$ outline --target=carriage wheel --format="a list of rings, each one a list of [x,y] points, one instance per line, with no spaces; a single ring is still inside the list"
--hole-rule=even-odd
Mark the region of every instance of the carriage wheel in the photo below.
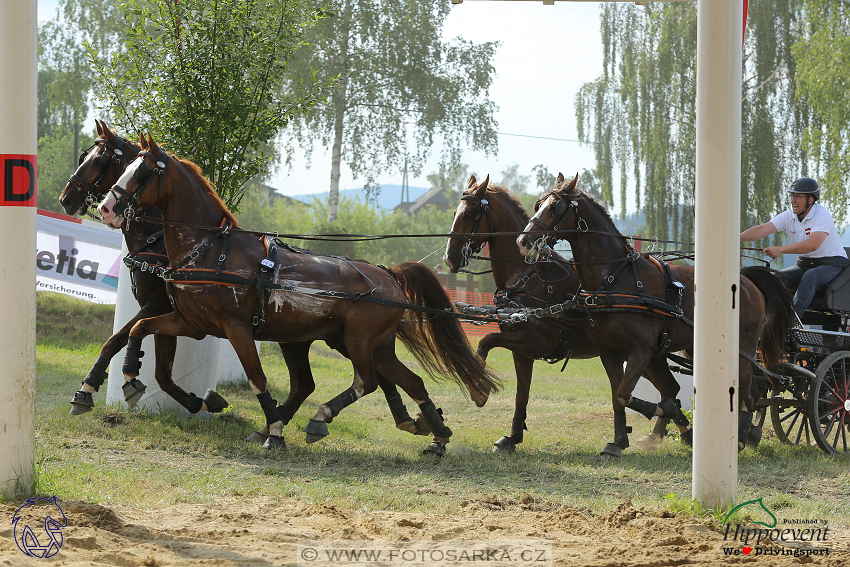
[[[829,454],[847,455],[850,442],[850,372],[850,351],[834,352],[818,365],[808,398],[808,411],[810,426],[817,444]]]
[[[807,415],[808,411],[805,404],[791,397],[787,397],[788,392],[772,390],[771,395],[772,404],[770,408],[771,420],[776,437],[784,443],[796,445],[801,444],[814,445],[815,441],[811,432]]]

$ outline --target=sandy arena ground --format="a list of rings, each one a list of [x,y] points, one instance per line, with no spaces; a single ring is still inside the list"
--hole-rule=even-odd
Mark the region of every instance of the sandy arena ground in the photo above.
[[[11,519],[18,505],[0,505],[0,566],[19,567],[42,566],[199,567],[248,567],[307,566],[311,563],[297,560],[298,543],[307,541],[366,540],[420,545],[437,540],[498,541],[551,540],[553,562],[513,563],[519,567],[578,566],[632,566],[709,565],[753,563],[778,567],[807,564],[843,567],[850,565],[850,531],[831,530],[829,541],[830,555],[816,557],[772,556],[740,555],[734,558],[724,555],[723,546],[741,549],[743,545],[724,541],[719,529],[690,518],[671,517],[668,512],[636,509],[628,502],[608,514],[594,515],[570,508],[544,509],[528,497],[519,502],[484,500],[462,503],[462,514],[452,515],[388,512],[356,513],[328,505],[307,505],[294,500],[279,502],[237,501],[215,505],[180,505],[148,512],[119,506],[102,506],[73,501],[59,501],[68,521],[61,550],[49,560],[27,557],[15,545]],[[510,564],[478,561],[455,563],[483,567]],[[413,567],[422,563],[401,562],[383,563],[389,567]],[[794,553],[793,547],[762,546],[766,549]],[[335,565],[370,565],[366,563],[339,563]]]

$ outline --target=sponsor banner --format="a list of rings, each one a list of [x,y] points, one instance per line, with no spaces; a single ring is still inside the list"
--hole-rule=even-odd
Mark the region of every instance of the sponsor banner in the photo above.
[[[119,269],[121,261],[122,232],[80,223],[69,217],[39,211],[37,218],[36,283],[37,291],[50,291],[66,294],[90,302],[116,304]]]
[[[37,155],[11,154],[0,154],[0,206],[12,206],[35,207],[37,199],[36,191],[37,171]]]

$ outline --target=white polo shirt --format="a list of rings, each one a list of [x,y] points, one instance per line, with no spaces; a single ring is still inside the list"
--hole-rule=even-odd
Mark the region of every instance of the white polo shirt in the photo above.
[[[803,220],[799,221],[796,215],[790,210],[786,210],[775,217],[770,221],[778,231],[786,233],[791,244],[807,240],[811,232],[825,232],[827,236],[819,247],[814,252],[798,255],[809,258],[817,258],[837,256],[847,258],[847,254],[839,239],[833,219],[829,210],[815,202]]]

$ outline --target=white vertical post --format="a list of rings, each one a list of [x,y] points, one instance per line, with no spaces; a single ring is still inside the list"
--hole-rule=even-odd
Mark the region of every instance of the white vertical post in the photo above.
[[[695,278],[694,437],[692,495],[706,507],[724,509],[734,505],[737,485],[737,441],[739,338],[738,316],[741,147],[741,93],[743,0],[699,0],[698,5],[696,111],[696,159]]]
[[[35,367],[35,274],[36,230],[37,112],[37,0],[0,1],[0,244],[0,297],[2,317],[0,328],[0,451],[0,494],[8,496],[29,496],[33,490],[35,449],[34,425]]]

